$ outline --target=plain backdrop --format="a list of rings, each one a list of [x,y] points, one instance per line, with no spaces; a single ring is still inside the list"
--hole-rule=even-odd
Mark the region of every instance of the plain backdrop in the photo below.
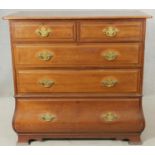
[[[19,11],[20,10],[0,10],[0,145],[16,145],[17,137],[15,132],[13,131],[11,122],[14,110],[13,85],[12,71],[11,60],[11,52],[10,45],[9,30],[8,21],[2,20],[3,16]],[[143,106],[146,122],[146,127],[142,135],[143,145],[155,145],[155,111],[154,113],[155,105],[155,50],[155,20],[154,18],[155,14],[155,10],[140,10],[147,13],[153,16],[153,18],[147,20],[146,35],[145,58],[144,81],[143,92],[144,96],[143,101]],[[114,141],[47,141],[45,142],[35,142],[31,145],[128,145],[128,142]]]

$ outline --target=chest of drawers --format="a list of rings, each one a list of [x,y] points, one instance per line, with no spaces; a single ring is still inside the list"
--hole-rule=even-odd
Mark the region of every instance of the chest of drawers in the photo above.
[[[140,12],[108,12],[100,10],[96,11],[80,11],[62,11],[40,12],[23,12],[5,17],[5,19],[9,19],[11,36],[15,92],[16,106],[13,121],[13,128],[18,134],[18,142],[27,142],[31,140],[39,140],[52,138],[61,139],[65,138],[72,139],[95,138],[102,139],[106,138],[124,140],[128,140],[132,143],[140,143],[140,135],[144,128],[144,118],[142,108],[142,91],[143,69],[144,48],[145,38],[145,30],[146,18],[150,17]]]

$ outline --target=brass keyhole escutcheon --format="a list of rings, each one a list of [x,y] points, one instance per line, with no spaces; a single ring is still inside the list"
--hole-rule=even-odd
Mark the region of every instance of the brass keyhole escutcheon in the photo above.
[[[118,82],[118,80],[116,79],[108,78],[101,81],[101,82],[103,86],[110,88],[110,87],[114,87]]]
[[[39,36],[43,38],[50,36],[48,35],[53,31],[51,29],[44,26],[40,26],[39,28],[35,30],[35,33]]]
[[[103,29],[102,32],[106,35],[104,36],[111,37],[115,37],[119,31],[118,28],[117,28],[110,26],[108,27]]]
[[[112,122],[118,120],[118,115],[112,112],[108,112],[106,113],[101,115],[101,117],[104,121],[108,122]]]
[[[51,60],[54,56],[54,53],[49,51],[41,51],[43,52],[39,52],[37,55],[38,59],[43,61],[47,61]]]
[[[117,51],[109,50],[108,50],[104,52],[103,51],[102,56],[103,56],[105,60],[110,61],[116,60],[118,56],[118,52]]]
[[[44,121],[49,122],[54,120],[55,118],[56,120],[56,116],[50,113],[45,113],[41,115],[41,119]]]
[[[40,79],[38,83],[42,86],[46,88],[48,88],[52,87],[55,83],[53,80],[43,79],[41,81]]]

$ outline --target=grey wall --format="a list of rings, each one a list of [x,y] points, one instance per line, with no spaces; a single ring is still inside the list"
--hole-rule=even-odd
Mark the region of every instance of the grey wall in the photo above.
[[[13,87],[12,76],[11,59],[10,42],[9,38],[8,21],[2,20],[1,16],[2,17],[6,15],[20,10],[0,10],[0,96],[12,96],[13,94]],[[145,60],[144,82],[144,94],[147,95],[151,95],[155,94],[155,49],[155,20],[154,18],[155,14],[155,10],[141,10],[153,16],[153,18],[147,20],[147,26],[146,41]]]

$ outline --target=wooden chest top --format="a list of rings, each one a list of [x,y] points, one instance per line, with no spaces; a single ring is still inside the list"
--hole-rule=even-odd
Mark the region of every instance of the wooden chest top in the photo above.
[[[76,10],[59,10],[41,11],[24,11],[15,13],[11,15],[5,16],[4,19],[10,19],[8,20],[15,19],[124,19],[131,18],[129,19],[147,18],[151,18],[151,16],[147,14],[140,11],[132,10],[124,10],[120,11],[114,10],[78,10],[74,9]]]

